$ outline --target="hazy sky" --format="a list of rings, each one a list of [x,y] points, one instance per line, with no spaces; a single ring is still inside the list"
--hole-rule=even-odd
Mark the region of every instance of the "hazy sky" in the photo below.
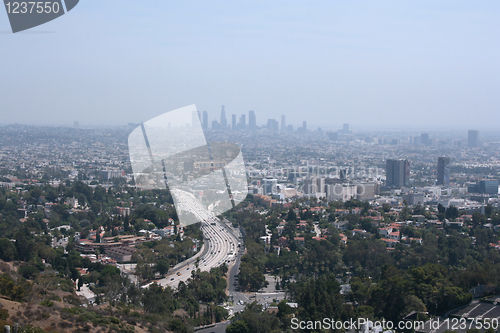
[[[76,119],[83,125],[111,125],[145,121],[164,112],[195,103],[199,111],[208,110],[210,120],[219,117],[221,104],[225,104],[228,117],[254,110],[259,124],[286,114],[288,123],[296,125],[307,119],[309,127],[338,128],[346,121],[353,128],[395,128],[399,127],[426,128],[498,128],[500,119],[500,1],[292,1],[253,1],[81,0],[77,7],[60,18],[25,32],[12,34],[5,10],[0,9],[0,124],[14,123],[54,125],[72,125]]]

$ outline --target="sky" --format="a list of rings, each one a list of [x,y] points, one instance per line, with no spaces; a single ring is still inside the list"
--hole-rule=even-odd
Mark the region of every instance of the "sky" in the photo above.
[[[281,121],[281,115],[286,115],[287,123],[296,127],[306,120],[309,128],[340,129],[343,123],[349,123],[352,129],[497,129],[500,120],[500,1],[318,1],[314,0],[258,1],[81,0],[72,11],[46,24],[15,34],[11,32],[6,11],[0,10],[0,124],[19,124],[72,126],[75,120],[82,126],[99,125],[121,125],[146,121],[165,112],[192,104],[200,111],[208,110],[210,120],[220,117],[221,105],[225,105],[227,117],[255,111],[258,124],[265,124],[270,117]]]

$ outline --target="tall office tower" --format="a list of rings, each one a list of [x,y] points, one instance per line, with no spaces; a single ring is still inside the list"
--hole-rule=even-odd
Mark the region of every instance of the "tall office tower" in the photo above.
[[[495,195],[499,193],[499,180],[493,180],[489,179],[491,180],[483,180],[479,181],[479,193],[487,194],[491,194]]]
[[[265,195],[270,194],[277,193],[277,179],[270,177],[265,177],[267,178],[263,179],[263,192]]]
[[[344,133],[348,133],[349,131],[349,125],[348,123],[344,123],[343,126],[343,131]]]
[[[74,128],[78,128],[79,126],[79,122],[78,121],[74,121]]]
[[[307,122],[305,121],[303,121],[303,130],[306,131],[307,129]]]
[[[236,114],[232,114],[232,130],[236,130],[237,123],[236,122]]]
[[[250,110],[249,113],[249,127],[251,130],[255,130],[257,128],[256,123],[256,118],[255,114],[253,110]]]
[[[430,144],[429,143],[429,134],[427,133],[422,133],[421,136],[421,144],[426,145]]]
[[[277,121],[274,119],[268,119],[267,127],[269,131],[277,132],[278,130],[278,121]]]
[[[225,113],[225,107],[226,106],[222,105],[221,112],[220,123],[222,131],[227,129],[227,121]]]
[[[449,186],[450,176],[450,168],[449,166],[450,162],[450,158],[448,157],[438,157],[437,172],[437,185]]]
[[[410,162],[406,160],[400,160],[388,159],[386,162],[386,186],[400,187],[409,186],[410,166]]]
[[[317,192],[322,193],[326,192],[325,191],[325,178],[319,177],[316,179]]]
[[[287,116],[283,115],[281,117],[281,130],[283,133],[286,129],[286,117]]]
[[[238,127],[243,130],[246,129],[246,115],[244,114],[242,114],[240,118],[239,125]]]
[[[469,130],[468,133],[468,146],[472,148],[477,147],[479,147],[479,131],[477,130]]]
[[[207,111],[203,111],[203,115],[202,128],[204,129],[208,129],[208,113]]]

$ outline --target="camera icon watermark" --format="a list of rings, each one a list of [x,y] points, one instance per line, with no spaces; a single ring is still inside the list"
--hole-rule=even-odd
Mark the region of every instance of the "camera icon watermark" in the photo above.
[[[129,154],[136,185],[139,189],[170,189],[181,225],[187,225],[209,219],[231,209],[246,198],[248,191],[247,175],[241,150],[239,146],[233,143],[225,142],[207,142],[199,118],[195,105],[191,105],[168,112],[143,123],[132,131],[128,138]]]

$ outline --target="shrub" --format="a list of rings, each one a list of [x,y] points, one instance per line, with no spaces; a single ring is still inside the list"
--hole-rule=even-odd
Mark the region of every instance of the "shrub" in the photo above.
[[[51,300],[45,299],[47,300],[43,300],[40,304],[42,306],[50,307],[54,306],[54,304]]]

